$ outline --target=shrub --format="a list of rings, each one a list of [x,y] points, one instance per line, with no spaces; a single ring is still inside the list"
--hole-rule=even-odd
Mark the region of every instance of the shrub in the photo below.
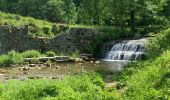
[[[36,50],[29,50],[22,53],[23,58],[36,58],[41,56],[40,52]]]
[[[10,51],[12,52],[8,52],[8,56],[11,61],[10,60],[11,64],[19,64],[23,63],[23,58],[21,54],[15,51]]]
[[[23,63],[23,59],[21,54],[17,52],[13,51],[11,51],[6,54],[8,55],[1,55],[0,58],[0,66],[9,66],[11,64],[19,64]]]
[[[49,51],[45,54],[49,57],[54,57],[56,55],[55,52],[51,51]]]
[[[12,63],[8,56],[6,55],[1,55],[0,58],[0,66],[7,66],[11,64]]]
[[[59,34],[60,29],[59,29],[58,25],[54,24],[53,26],[52,24],[52,29],[51,31],[55,36],[58,32]]]
[[[49,29],[50,31],[49,27],[43,27],[43,31],[45,34],[49,34]]]
[[[60,32],[65,31],[67,31],[69,28],[70,27],[64,24],[59,24],[59,28]]]
[[[77,49],[76,51],[72,53],[72,57],[75,58],[79,58],[80,57],[80,53]]]

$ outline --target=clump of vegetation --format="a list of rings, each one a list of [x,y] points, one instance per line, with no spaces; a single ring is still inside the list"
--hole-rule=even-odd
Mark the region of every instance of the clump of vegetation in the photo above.
[[[23,58],[36,58],[41,56],[41,53],[39,51],[35,50],[29,50],[22,53],[22,55]]]
[[[111,96],[114,94],[105,91],[104,88],[104,83],[102,79],[99,74],[95,73],[83,73],[79,75],[68,76],[66,77],[62,80],[36,80],[16,81],[11,81],[5,84],[0,84],[1,91],[0,98],[3,99],[11,99],[16,100],[21,99],[32,100],[37,99],[48,100],[55,99],[60,100],[77,99],[82,100],[86,99],[91,100],[99,99],[104,100],[112,100],[117,97]],[[9,95],[12,93],[14,95]]]
[[[0,21],[0,25],[11,25],[19,27],[26,26],[28,26],[28,29],[29,35],[37,36],[41,36],[51,38],[62,32],[64,32],[70,28],[66,25],[62,24],[56,24],[47,21],[31,18],[33,17],[25,17],[19,16],[19,19],[20,20],[16,20],[16,16],[17,16],[19,15],[7,13],[1,12],[0,11],[0,16],[1,20]],[[54,24],[55,25],[57,26],[55,28]]]
[[[49,51],[45,54],[49,57],[54,57],[56,55],[55,52],[51,51]]]
[[[1,55],[0,58],[0,66],[9,66],[11,64],[19,64],[23,63],[23,59],[24,60],[21,54],[17,52],[13,51],[10,52],[9,51],[7,55]]]
[[[72,57],[75,58],[79,58],[80,57],[80,53],[77,49],[76,51],[72,53]]]
[[[26,51],[22,53],[17,52],[15,51],[11,51],[9,52],[5,55],[1,55],[0,58],[0,66],[8,66],[12,64],[23,64],[24,60],[24,58],[36,58],[41,56],[43,55],[39,52],[35,50],[29,50],[27,51]]]

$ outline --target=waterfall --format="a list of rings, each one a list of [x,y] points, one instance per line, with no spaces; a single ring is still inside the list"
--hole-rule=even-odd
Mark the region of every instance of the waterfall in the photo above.
[[[112,48],[105,54],[104,60],[117,60],[121,61],[119,60],[127,61],[131,60],[135,61],[136,60],[140,60],[143,54],[144,54],[145,48],[144,44],[145,44],[146,39],[140,39],[138,40],[127,40],[114,44],[112,44]]]

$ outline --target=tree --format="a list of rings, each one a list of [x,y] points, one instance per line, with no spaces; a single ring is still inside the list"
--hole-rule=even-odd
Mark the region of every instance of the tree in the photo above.
[[[99,24],[103,23],[101,22],[102,16],[101,18],[102,14],[103,2],[103,0],[82,0],[80,6],[79,13],[81,22],[87,24],[93,25],[94,24]]]
[[[73,0],[64,0],[64,7],[63,5],[65,13],[64,15],[65,17],[65,22],[69,24],[71,23],[75,23],[77,19],[76,5],[73,3]]]
[[[65,12],[64,11],[62,7],[64,6],[64,2],[61,0],[49,0],[46,5],[43,6],[43,14],[42,14],[44,19],[48,19],[50,21],[54,22],[58,22],[63,23],[64,19],[63,17]]]

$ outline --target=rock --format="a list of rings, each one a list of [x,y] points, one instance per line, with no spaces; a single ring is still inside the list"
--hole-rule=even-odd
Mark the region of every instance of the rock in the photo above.
[[[95,63],[92,61],[90,61],[90,63]]]
[[[114,89],[112,88],[116,87],[117,83],[112,82],[114,83],[107,83],[105,84],[105,88],[111,90],[109,89]]]
[[[36,67],[36,65],[34,64],[29,64],[29,67]]]
[[[52,79],[60,79],[58,77],[54,76],[52,76]]]
[[[79,65],[83,65],[83,63],[78,63]]]
[[[46,63],[46,65],[45,63],[46,67],[51,67],[53,65]]]
[[[23,73],[21,74],[28,75],[28,73],[24,71],[25,72],[21,72]]]
[[[18,69],[21,71],[26,71],[30,69],[29,67],[22,67]]]
[[[60,69],[60,66],[55,66],[56,69]]]
[[[35,79],[35,77],[31,76],[27,77],[30,79]]]
[[[16,65],[12,65],[12,67],[16,67]]]
[[[96,64],[99,64],[101,62],[99,61],[95,61]]]
[[[0,69],[0,73],[6,73],[6,70]]]

